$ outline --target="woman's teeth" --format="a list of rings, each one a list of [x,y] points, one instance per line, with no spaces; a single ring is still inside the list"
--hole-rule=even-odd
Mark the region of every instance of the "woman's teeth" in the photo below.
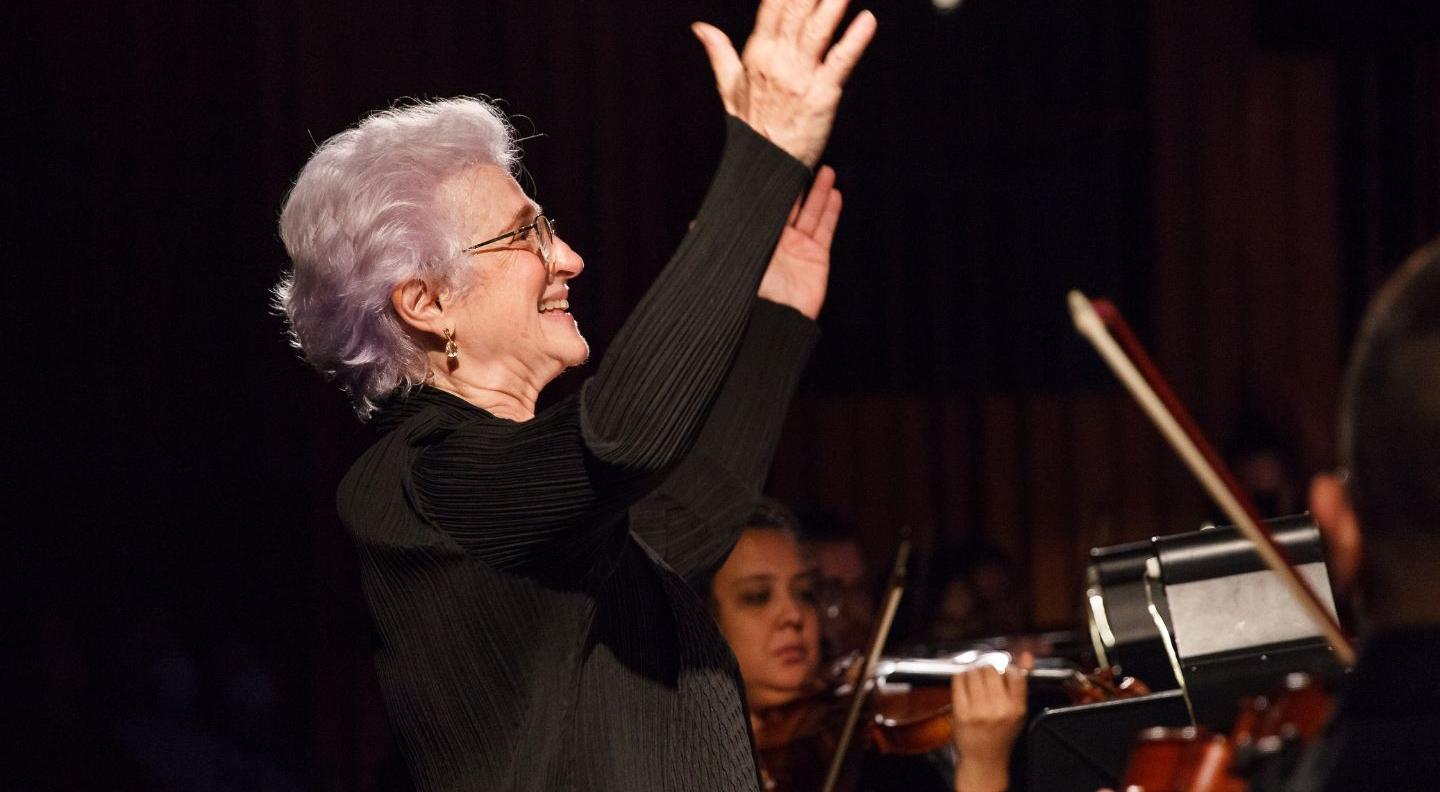
[[[560,299],[556,300],[548,300],[539,304],[539,312],[543,313],[556,310],[564,312],[569,310],[569,304],[568,299]]]

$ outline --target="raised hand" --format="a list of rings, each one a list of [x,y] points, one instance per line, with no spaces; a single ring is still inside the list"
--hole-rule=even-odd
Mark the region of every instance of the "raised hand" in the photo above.
[[[739,56],[727,35],[713,26],[698,21],[691,27],[707,52],[725,109],[797,159],[813,167],[819,160],[831,130],[842,87],[875,33],[876,21],[870,11],[859,12],[834,47],[829,45],[849,0],[761,0],[753,32]]]
[[[841,194],[835,187],[835,171],[827,166],[820,169],[807,195],[792,210],[759,286],[758,295],[773,302],[791,306],[812,320],[817,318],[826,294],[830,264],[830,248],[841,210]]]
[[[952,737],[958,756],[955,785],[956,792],[999,792],[1007,788],[1010,751],[1024,724],[1027,705],[1026,677],[1013,666],[1003,674],[992,668],[975,669],[952,678]],[[1015,665],[1028,669],[1033,665],[1033,658],[1026,652]]]

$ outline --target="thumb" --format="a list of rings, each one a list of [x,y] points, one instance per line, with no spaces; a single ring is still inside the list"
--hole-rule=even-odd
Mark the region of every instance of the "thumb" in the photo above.
[[[734,114],[735,110],[731,94],[734,86],[743,70],[740,59],[728,36],[716,27],[703,22],[694,22],[690,28],[704,48],[715,76],[717,87],[727,111]]]

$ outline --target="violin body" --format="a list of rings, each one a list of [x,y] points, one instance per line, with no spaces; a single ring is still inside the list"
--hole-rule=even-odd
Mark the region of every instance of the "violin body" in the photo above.
[[[1279,788],[1297,763],[1305,747],[1320,735],[1333,709],[1333,696],[1302,673],[1286,679],[1286,689],[1281,695],[1248,697],[1242,703],[1240,713],[1229,737],[1194,727],[1179,729],[1156,728],[1144,731],[1136,738],[1123,787],[1134,792],[1268,792]]]
[[[821,789],[831,760],[837,750],[848,697],[838,695],[834,689],[824,689],[792,702],[757,713],[756,740],[762,775],[767,792],[808,792]]]
[[[1225,736],[1198,727],[1172,728],[1157,727],[1144,731],[1136,738],[1125,780],[1125,789],[1135,792],[1246,792],[1245,782],[1230,773],[1233,757],[1232,745]]]
[[[818,733],[797,739],[783,746],[760,751],[759,755],[762,777],[767,792],[816,792],[822,788],[835,747],[835,740],[838,736],[838,729]],[[854,790],[853,772],[843,772],[837,788],[847,790]]]
[[[949,686],[927,686],[914,688],[902,693],[878,691],[873,695],[873,711],[870,733],[873,749],[883,754],[914,755],[926,753],[949,745],[952,739],[950,714],[952,707]]]
[[[822,692],[758,714],[757,747],[766,788],[775,792],[815,792],[821,789],[830,763],[838,748],[849,695],[829,691]],[[836,790],[854,790],[859,787],[861,764],[870,756],[918,756],[947,746],[951,743],[950,692],[947,686],[914,687],[904,692],[876,691],[869,696],[864,717],[865,728],[857,731],[846,753],[847,760],[836,785]]]

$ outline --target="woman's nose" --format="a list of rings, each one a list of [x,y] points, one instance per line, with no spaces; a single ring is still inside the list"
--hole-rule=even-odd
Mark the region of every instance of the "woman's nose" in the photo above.
[[[785,626],[795,625],[797,626],[803,624],[804,614],[803,606],[794,596],[784,596],[779,599],[780,606],[779,619],[781,624]]]
[[[555,277],[564,280],[572,279],[579,276],[585,267],[583,258],[561,238],[557,236],[555,240]]]

